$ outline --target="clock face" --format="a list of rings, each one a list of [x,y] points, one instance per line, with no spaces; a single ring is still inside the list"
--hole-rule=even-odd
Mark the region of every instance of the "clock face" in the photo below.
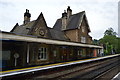
[[[45,35],[45,31],[42,29],[40,29],[39,33],[42,37],[43,36]]]

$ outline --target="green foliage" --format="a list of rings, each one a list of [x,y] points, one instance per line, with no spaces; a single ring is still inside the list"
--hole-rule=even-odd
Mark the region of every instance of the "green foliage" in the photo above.
[[[98,45],[99,44],[99,40],[95,39],[94,39],[92,43],[95,45]]]
[[[117,44],[118,42],[117,47],[117,52],[120,53],[120,38],[117,38]]]
[[[115,31],[111,28],[109,28],[109,29],[105,31],[104,35],[105,36],[98,41],[100,42],[98,43],[103,44],[104,48],[104,52],[106,56],[107,55],[114,53],[112,52],[116,53],[120,53],[120,38],[117,38],[116,36],[116,32],[113,32]]]
[[[117,34],[118,33],[114,32],[113,28],[107,28],[109,29],[105,31],[104,34],[105,35],[109,35],[114,36],[112,35],[116,36]]]

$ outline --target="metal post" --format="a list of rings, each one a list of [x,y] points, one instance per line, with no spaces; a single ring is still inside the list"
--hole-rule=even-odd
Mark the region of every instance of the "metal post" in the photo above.
[[[17,58],[15,58],[15,68],[17,65]]]
[[[27,63],[29,63],[29,45],[28,43],[27,50]]]
[[[19,54],[17,53],[14,54],[15,62],[15,68],[17,65],[17,58],[19,58]]]

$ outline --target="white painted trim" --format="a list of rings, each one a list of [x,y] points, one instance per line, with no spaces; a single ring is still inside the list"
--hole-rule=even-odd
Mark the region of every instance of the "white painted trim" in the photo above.
[[[63,45],[72,46],[78,46],[83,47],[96,48],[104,48],[102,46],[92,45],[88,44],[84,44],[72,42],[63,41],[55,40],[47,39],[34,37],[28,36],[18,35],[7,33],[0,33],[1,34],[3,35],[1,37],[0,35],[0,39],[13,40],[22,41],[33,42],[37,42],[49,44]]]
[[[28,48],[27,46],[27,63],[29,63],[29,44],[27,44]]]

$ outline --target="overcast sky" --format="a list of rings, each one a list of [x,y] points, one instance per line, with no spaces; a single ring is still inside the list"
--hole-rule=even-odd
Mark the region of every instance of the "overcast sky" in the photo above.
[[[19,23],[20,26],[23,23],[24,15],[25,10],[28,9],[31,14],[31,21],[37,19],[37,18],[42,11],[43,13],[43,14],[47,23],[47,24],[49,27],[53,27],[57,19],[61,17],[63,12],[67,9],[67,6],[70,6],[73,12],[73,14],[83,11],[85,11],[91,31],[90,35],[94,38],[92,39],[99,39],[104,36],[103,35],[103,34],[107,28],[112,27],[117,33],[118,31],[118,1],[120,0],[0,0],[0,30],[5,31],[9,31],[13,28],[16,23]]]

